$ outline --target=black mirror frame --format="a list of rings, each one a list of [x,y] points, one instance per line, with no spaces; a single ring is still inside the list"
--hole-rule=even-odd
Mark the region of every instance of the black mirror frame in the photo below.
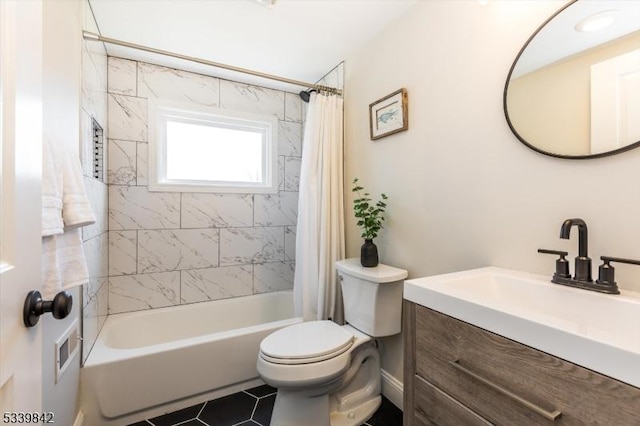
[[[546,25],[564,10],[578,2],[578,0],[573,0],[565,5],[556,12],[541,24],[525,43],[517,55],[508,73],[503,94],[503,108],[506,120],[509,127],[513,133],[524,145],[533,150],[544,155],[557,158],[581,160],[606,157],[621,153],[636,148],[640,145],[640,141],[628,145],[624,147],[602,153],[585,155],[566,155],[545,151],[538,148],[530,143],[521,136],[514,127],[510,119],[507,107],[507,96],[512,74],[517,63],[523,53],[531,42]]]

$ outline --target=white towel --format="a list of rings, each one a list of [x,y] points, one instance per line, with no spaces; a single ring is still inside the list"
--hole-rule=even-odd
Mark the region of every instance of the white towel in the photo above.
[[[62,215],[65,229],[85,226],[95,223],[95,217],[93,213],[89,202],[87,198],[80,162],[77,154],[68,149],[61,149],[62,158],[61,159],[63,188],[62,186]]]
[[[42,236],[48,236],[62,233],[64,225],[62,214],[63,167],[57,155],[56,157],[50,143],[43,143],[43,165],[42,188]]]
[[[79,159],[63,143],[55,147],[45,140],[43,155],[43,201],[42,224],[42,263],[43,297],[49,300],[60,291],[88,282],[88,271],[82,245],[82,241],[79,227],[95,223],[95,219],[86,195]]]
[[[73,287],[87,283],[89,278],[86,261],[82,247],[81,232],[80,228],[65,230],[64,234],[43,237],[42,244],[42,264],[43,298],[50,301],[59,291],[67,290]]]

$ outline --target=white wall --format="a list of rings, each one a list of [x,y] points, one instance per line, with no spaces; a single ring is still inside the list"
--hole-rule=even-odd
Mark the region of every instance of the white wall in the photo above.
[[[81,64],[80,62],[81,24],[82,3],[74,1],[62,1],[50,2],[44,1],[43,6],[44,15],[43,38],[43,138],[51,140],[55,144],[65,144],[67,149],[78,151],[79,143],[79,113]],[[43,412],[54,412],[56,424],[72,425],[75,420],[79,378],[79,356],[73,360],[58,383],[55,383],[55,343],[73,322],[79,318],[79,292],[77,288],[70,291],[75,303],[70,315],[63,320],[56,320],[50,315],[42,316],[43,338],[42,374],[43,404]]]
[[[43,118],[44,137],[53,140],[55,144],[65,144],[66,148],[82,156],[87,192],[97,219],[96,224],[83,228],[83,244],[91,281],[83,287],[83,295],[78,288],[71,290],[74,304],[71,314],[65,320],[55,320],[49,315],[43,317],[43,411],[54,411],[56,424],[72,425],[77,416],[80,363],[80,357],[75,357],[57,384],[55,381],[55,343],[77,319],[78,330],[82,321],[84,340],[83,345],[86,356],[106,315],[106,299],[99,310],[98,299],[103,298],[107,288],[108,236],[106,232],[107,196],[106,185],[92,178],[88,163],[91,148],[90,121],[93,116],[106,128],[106,54],[101,43],[82,43],[82,28],[95,31],[93,19],[87,1],[61,0],[54,2],[44,1],[44,78],[43,93],[44,97]],[[104,59],[100,65],[100,48]]]
[[[345,61],[346,193],[351,195],[351,181],[355,175],[374,196],[384,191],[389,197],[388,222],[377,242],[382,262],[408,269],[411,278],[491,265],[517,269],[552,276],[555,258],[535,252],[540,247],[569,251],[572,259],[577,252],[577,233],[573,229],[570,241],[559,239],[559,229],[564,218],[583,217],[589,226],[589,249],[596,277],[599,255],[609,255],[640,259],[640,150],[595,160],[562,160],[541,155],[523,146],[509,130],[502,110],[502,94],[508,70],[524,42],[548,16],[561,7],[566,1],[490,1],[485,5],[471,1],[420,1],[406,15]],[[374,142],[369,139],[368,104],[396,90],[406,86],[409,97],[409,130]],[[398,378],[402,377],[401,338],[388,339],[384,342],[383,367]],[[640,267],[616,264],[619,287],[640,292]],[[347,209],[347,255],[358,256],[361,241],[351,210]],[[348,194],[346,205],[350,206],[353,198]]]

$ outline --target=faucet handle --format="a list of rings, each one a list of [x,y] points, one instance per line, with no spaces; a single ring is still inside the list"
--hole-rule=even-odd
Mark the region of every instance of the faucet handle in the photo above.
[[[538,249],[537,251],[540,253],[547,254],[551,254],[558,255],[562,257],[567,256],[569,252],[556,250],[544,249]]]
[[[615,280],[615,268],[609,264],[610,262],[614,262],[631,264],[640,265],[640,261],[631,259],[621,258],[606,256],[601,256],[601,260],[603,261],[603,264],[599,266],[599,277],[597,281],[598,284],[608,285],[617,287]]]
[[[629,264],[640,265],[640,260],[635,260],[631,259],[621,258],[606,256],[601,256],[601,260],[608,264],[610,262],[626,263]]]
[[[565,258],[569,253],[565,251],[552,250],[546,249],[538,249],[538,252],[544,254],[550,254],[560,256],[556,261],[556,270],[554,274],[554,278],[571,278],[569,271],[569,262]]]

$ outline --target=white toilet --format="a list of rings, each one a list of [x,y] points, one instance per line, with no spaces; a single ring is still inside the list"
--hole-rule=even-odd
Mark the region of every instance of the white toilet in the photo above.
[[[278,389],[271,421],[271,426],[359,426],[376,411],[381,402],[380,356],[374,338],[398,334],[401,330],[401,320],[403,281],[407,276],[407,271],[382,264],[372,268],[362,267],[358,258],[337,261],[336,266],[342,287],[346,325],[340,326],[331,321],[310,321],[283,328],[266,337],[261,343],[257,364],[257,369],[262,379],[268,384]]]

